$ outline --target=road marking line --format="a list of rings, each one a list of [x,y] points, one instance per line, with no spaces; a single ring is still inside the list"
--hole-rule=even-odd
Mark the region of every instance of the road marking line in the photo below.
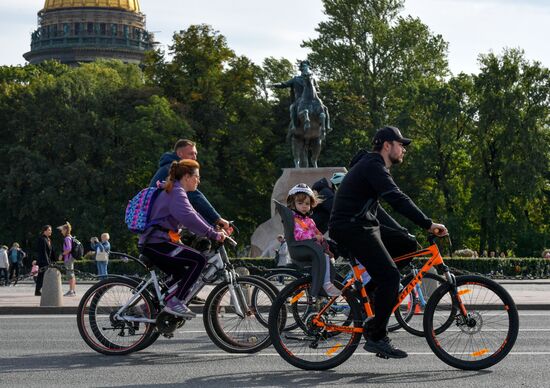
[[[271,353],[262,352],[251,354],[241,354],[221,352],[215,353],[202,350],[198,351],[178,351],[178,354],[182,354],[202,356],[206,357],[209,356],[222,357],[226,357],[229,355],[232,357],[236,356],[247,357],[261,356],[265,356],[269,357],[274,356],[280,357],[278,353],[269,352]],[[526,355],[530,356],[537,355],[550,355],[550,352],[512,352],[507,355],[513,355],[522,356]],[[427,355],[430,356],[435,356],[433,352],[406,352],[410,355],[423,356]],[[357,352],[352,355],[357,356],[375,356],[375,354],[366,352]]]

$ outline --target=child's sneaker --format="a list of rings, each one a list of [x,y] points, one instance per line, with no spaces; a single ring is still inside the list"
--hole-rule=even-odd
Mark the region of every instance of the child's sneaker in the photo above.
[[[184,304],[179,300],[173,296],[167,303],[163,310],[164,311],[179,317],[188,318],[193,318],[197,315],[193,312]]]
[[[333,284],[329,282],[330,283],[325,283],[323,286],[323,288],[328,296],[331,297],[336,297],[341,295],[341,293],[339,289]]]

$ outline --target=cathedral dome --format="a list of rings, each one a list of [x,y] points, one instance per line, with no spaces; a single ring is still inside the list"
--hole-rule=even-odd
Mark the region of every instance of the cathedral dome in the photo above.
[[[95,7],[120,9],[133,12],[140,12],[139,0],[45,0],[43,11],[70,8],[88,8]]]

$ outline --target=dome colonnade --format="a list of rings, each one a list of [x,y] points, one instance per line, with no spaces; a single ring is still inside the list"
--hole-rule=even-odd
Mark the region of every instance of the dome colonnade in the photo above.
[[[153,35],[146,30],[145,17],[141,12],[138,0],[46,0],[43,9],[38,12],[38,28],[31,34],[31,51],[24,54],[25,59],[31,63],[38,63],[48,59],[56,59],[63,63],[75,65],[81,62],[89,62],[98,58],[119,59],[127,63],[139,63],[143,60],[144,52],[153,48]]]

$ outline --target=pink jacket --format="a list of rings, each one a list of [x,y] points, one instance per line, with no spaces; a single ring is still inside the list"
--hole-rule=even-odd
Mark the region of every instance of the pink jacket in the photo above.
[[[294,237],[296,241],[301,241],[316,238],[316,235],[321,234],[318,230],[314,221],[310,218],[306,216],[301,216],[300,214],[294,213]]]
[[[294,237],[296,241],[301,241],[311,239],[316,239],[316,235],[323,235],[317,228],[314,220],[306,216],[303,216],[295,212],[294,213]],[[326,241],[324,239],[321,241],[315,240],[324,250],[328,254],[332,257],[333,256]]]

